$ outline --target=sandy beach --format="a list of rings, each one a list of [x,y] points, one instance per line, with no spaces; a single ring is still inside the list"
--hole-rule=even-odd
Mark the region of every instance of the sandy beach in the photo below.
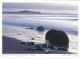
[[[35,50],[37,51],[27,50],[23,49],[25,48],[25,44],[21,44],[21,41],[17,39],[4,36],[1,38],[3,38],[2,42],[3,44],[3,48],[2,46],[3,50],[3,52],[2,50],[3,54],[75,54],[77,53],[67,52],[69,51],[64,51],[54,50],[50,52],[43,51],[39,51]],[[26,44],[28,43],[27,41]]]

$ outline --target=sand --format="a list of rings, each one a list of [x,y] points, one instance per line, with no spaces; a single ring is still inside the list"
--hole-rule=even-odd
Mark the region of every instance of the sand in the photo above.
[[[2,44],[3,42],[2,46],[3,44],[2,49],[3,47],[2,52],[4,54],[75,54],[77,53],[67,52],[69,51],[64,51],[54,50],[49,52],[41,51],[36,51],[38,50],[33,51],[29,50],[25,50],[25,44],[21,44],[22,41],[19,40],[14,38],[3,36],[2,39]],[[28,43],[27,41],[26,43]]]

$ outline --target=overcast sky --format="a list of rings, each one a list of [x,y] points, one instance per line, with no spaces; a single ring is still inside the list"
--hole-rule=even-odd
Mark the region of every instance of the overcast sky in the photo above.
[[[70,13],[68,12],[73,13],[75,14],[76,12],[77,14],[78,6],[76,3],[3,3],[3,11],[15,11],[24,10],[37,11],[44,13],[62,13],[60,12],[65,13]]]

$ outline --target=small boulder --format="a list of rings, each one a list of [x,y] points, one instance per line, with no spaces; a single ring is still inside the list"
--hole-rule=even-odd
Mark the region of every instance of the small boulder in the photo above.
[[[45,30],[43,26],[39,26],[38,28],[37,26],[37,30],[40,31],[44,31]]]
[[[29,28],[24,28],[27,29],[35,29],[31,27]]]
[[[34,38],[32,38],[30,39],[34,40]]]
[[[42,49],[43,48],[38,45],[36,45],[36,50],[41,51],[45,51]]]
[[[36,44],[33,42],[29,42],[28,45],[31,46]]]
[[[21,44],[26,44],[26,42],[21,42]]]
[[[29,29],[34,29],[32,27]]]
[[[47,48],[47,45],[45,44],[41,45],[46,48]]]

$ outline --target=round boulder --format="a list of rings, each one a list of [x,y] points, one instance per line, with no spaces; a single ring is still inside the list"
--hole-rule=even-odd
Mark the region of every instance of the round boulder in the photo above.
[[[44,31],[45,30],[43,26],[39,26],[38,28],[37,26],[37,30],[40,31]]]
[[[69,40],[68,37],[65,32],[58,30],[49,30],[46,34],[45,39],[50,42],[48,43],[52,45],[52,46],[56,46],[63,47],[67,49],[68,49],[69,44]]]

